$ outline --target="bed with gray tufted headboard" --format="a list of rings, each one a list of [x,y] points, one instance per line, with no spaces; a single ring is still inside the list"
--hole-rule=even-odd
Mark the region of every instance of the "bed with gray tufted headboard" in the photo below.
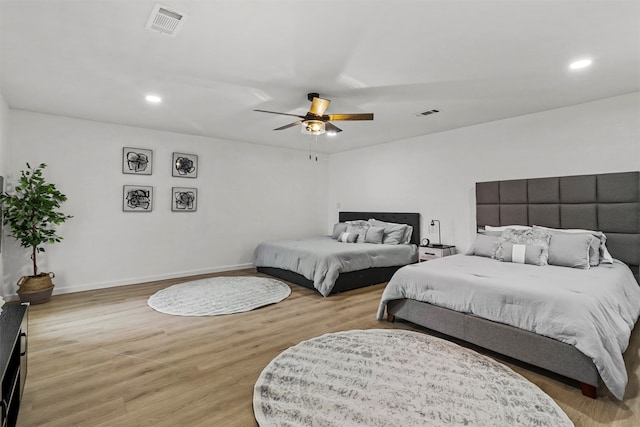
[[[476,184],[476,224],[479,229],[489,226],[522,225],[536,225],[559,229],[581,229],[602,231],[607,235],[606,245],[612,257],[628,265],[637,281],[640,262],[640,171],[603,174],[482,182]],[[409,298],[400,298],[386,302],[386,310],[390,321],[400,318],[449,336],[480,346],[498,353],[577,381],[585,395],[595,398],[597,387],[603,382],[593,360],[569,344],[505,324]]]

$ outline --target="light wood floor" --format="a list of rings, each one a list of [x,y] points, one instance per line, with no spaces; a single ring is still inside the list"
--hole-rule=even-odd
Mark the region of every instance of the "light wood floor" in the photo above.
[[[330,332],[353,329],[386,328],[412,328],[409,324],[376,322],[375,313],[384,285],[379,285],[325,298],[307,289],[292,284],[292,295],[283,302],[246,313],[212,317],[181,317],[157,313],[146,305],[147,298],[155,292],[180,281],[178,279],[56,296],[47,304],[32,306],[29,313],[29,368],[18,426],[256,426],[252,408],[253,385],[263,368],[283,350],[304,340]],[[630,347],[625,356],[630,377],[625,400],[618,402],[607,393],[595,400],[583,397],[577,388],[517,366],[510,365],[556,400],[577,426],[640,426],[640,326],[632,336]],[[253,270],[245,270],[228,275],[257,275]]]

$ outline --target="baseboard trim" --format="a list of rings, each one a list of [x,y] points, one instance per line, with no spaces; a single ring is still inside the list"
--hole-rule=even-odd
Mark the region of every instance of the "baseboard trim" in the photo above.
[[[145,276],[138,277],[106,282],[100,282],[71,286],[63,286],[56,284],[53,295],[57,295],[108,288],[137,284],[162,280],[171,279],[194,276],[204,274],[218,273],[232,271],[254,268],[253,263],[240,264],[216,267],[212,268],[186,271],[176,272],[157,275]],[[17,292],[3,297],[8,301],[19,300]]]

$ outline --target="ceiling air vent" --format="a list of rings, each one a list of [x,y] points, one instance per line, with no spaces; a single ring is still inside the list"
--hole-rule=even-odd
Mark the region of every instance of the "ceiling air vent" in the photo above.
[[[425,116],[434,114],[439,112],[439,110],[434,109],[432,110],[431,110],[416,114],[416,116]]]
[[[145,28],[159,32],[162,34],[174,37],[180,29],[188,16],[184,13],[178,11],[156,3],[146,24]]]

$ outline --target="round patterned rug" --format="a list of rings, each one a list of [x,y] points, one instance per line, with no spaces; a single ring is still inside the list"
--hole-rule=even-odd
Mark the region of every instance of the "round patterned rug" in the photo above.
[[[262,372],[254,387],[254,414],[260,426],[456,426],[573,426],[572,422],[553,400],[536,386],[509,368],[483,355],[450,342],[421,333],[402,330],[355,330],[324,335],[301,343],[286,350],[274,359]]]
[[[291,291],[288,285],[275,279],[245,276],[247,277],[218,277],[192,281],[175,285],[157,292],[148,299],[147,304],[155,310],[167,314],[185,316],[208,316],[228,314],[250,311],[256,308],[282,301],[290,295]]]

